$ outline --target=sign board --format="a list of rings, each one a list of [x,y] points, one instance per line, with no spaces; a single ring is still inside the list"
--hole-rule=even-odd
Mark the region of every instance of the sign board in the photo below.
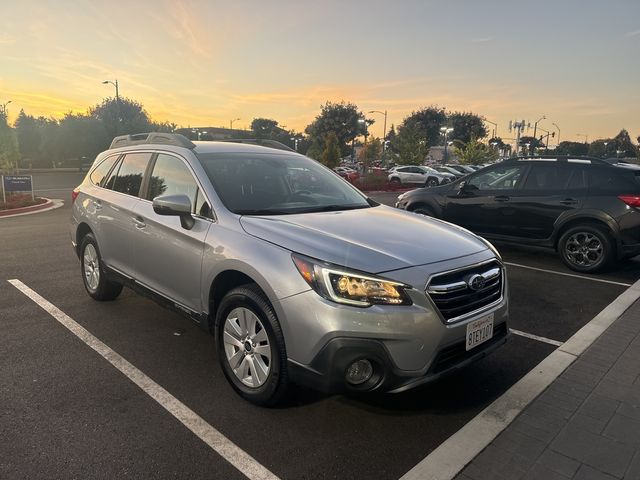
[[[33,199],[34,196],[33,189],[32,175],[2,175],[3,195],[3,201],[6,202],[6,193],[30,192]]]

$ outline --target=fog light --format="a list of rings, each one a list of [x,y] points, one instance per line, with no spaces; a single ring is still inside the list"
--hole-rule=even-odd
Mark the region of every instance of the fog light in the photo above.
[[[347,368],[346,373],[346,379],[350,384],[357,385],[361,384],[365,382],[370,379],[373,373],[373,367],[370,361],[366,359],[361,359],[354,362]]]

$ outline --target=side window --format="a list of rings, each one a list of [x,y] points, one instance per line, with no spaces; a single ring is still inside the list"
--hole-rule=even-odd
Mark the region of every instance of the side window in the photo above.
[[[410,167],[403,167],[398,169],[397,168],[397,172],[404,173],[409,173],[410,171]]]
[[[625,171],[621,168],[615,167],[591,167],[589,170],[589,190],[593,193],[613,193],[617,194],[636,191],[637,185],[634,181],[633,172],[629,172]]]
[[[486,190],[504,190],[515,189],[525,170],[526,165],[510,165],[506,166],[501,166],[471,177],[467,183],[472,189],[476,189],[481,191]]]
[[[118,155],[114,155],[104,160],[94,169],[90,175],[90,180],[94,185],[101,186],[106,179],[106,177],[112,167],[118,158]]]
[[[537,191],[560,190],[565,189],[571,173],[570,167],[564,165],[560,165],[556,163],[533,163],[522,189]]]
[[[121,163],[113,185],[112,190],[138,197],[143,177],[151,155],[150,153],[131,153],[126,155]]]
[[[182,159],[166,154],[159,154],[156,160],[150,180],[147,198],[149,200],[161,195],[168,195],[183,194],[188,196],[191,201],[193,213],[205,216],[210,216],[210,209],[203,195],[198,192],[198,186],[191,172]]]
[[[567,184],[567,190],[582,190],[586,188],[587,184],[587,178],[586,171],[584,167],[581,166],[572,168],[572,174]]]

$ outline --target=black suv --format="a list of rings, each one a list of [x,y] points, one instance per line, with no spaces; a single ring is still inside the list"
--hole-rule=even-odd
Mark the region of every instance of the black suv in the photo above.
[[[556,249],[562,259],[571,269],[582,272],[594,272],[602,269],[614,261],[640,254],[640,167],[627,164],[610,164],[599,159],[583,157],[529,157],[510,159],[478,171],[447,185],[410,191],[399,196],[396,207],[455,223],[489,239]]]

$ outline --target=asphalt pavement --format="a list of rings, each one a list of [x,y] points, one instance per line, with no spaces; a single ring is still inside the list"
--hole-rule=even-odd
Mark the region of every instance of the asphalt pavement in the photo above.
[[[68,231],[70,189],[81,180],[83,174],[34,174],[36,190],[46,196],[65,199],[67,205],[54,211],[0,220],[0,321],[4,335],[0,353],[0,478],[243,478],[242,474],[208,447],[151,398],[7,281],[16,278],[38,293],[145,374],[281,479],[315,478],[398,479],[535,366],[614,299],[640,275],[640,262],[632,261],[622,269],[594,278],[573,275],[550,253],[499,247],[507,263],[511,292],[511,328],[529,336],[513,334],[508,344],[483,360],[439,382],[406,393],[365,396],[327,396],[295,387],[284,406],[274,409],[257,408],[241,400],[227,384],[217,364],[212,338],[193,323],[127,290],[115,302],[97,303],[84,293],[78,260],[72,252]],[[396,194],[371,195],[384,203],[394,202]]]

